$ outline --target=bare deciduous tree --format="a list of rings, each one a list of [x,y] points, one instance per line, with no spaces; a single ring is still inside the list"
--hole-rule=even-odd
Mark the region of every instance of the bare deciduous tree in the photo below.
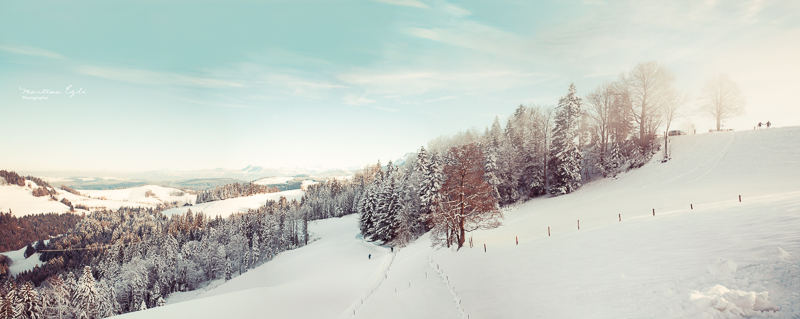
[[[700,98],[701,102],[700,111],[712,117],[716,120],[716,129],[719,131],[724,120],[743,114],[746,101],[737,84],[731,81],[729,77],[725,74],[721,74],[716,77],[709,80],[704,88]]]
[[[611,117],[613,110],[613,104],[615,100],[614,84],[608,82],[604,82],[593,92],[589,93],[586,97],[588,104],[588,116],[591,121],[594,135],[599,147],[599,160],[602,166],[605,164],[606,154],[610,142],[611,132]]]
[[[621,75],[619,88],[620,93],[628,97],[634,120],[639,126],[639,144],[643,150],[651,145],[652,140],[657,130],[661,125],[664,117],[664,109],[669,100],[672,90],[672,86],[675,81],[675,76],[673,72],[660,63],[653,61],[638,63],[628,74]]]
[[[502,216],[496,200],[491,194],[489,185],[484,179],[484,158],[482,153],[475,143],[472,143],[451,148],[448,154],[448,159],[444,170],[447,178],[440,191],[444,195],[433,215],[435,225],[431,233],[434,244],[456,245],[460,249],[466,240],[465,233],[479,229],[495,228],[500,224],[499,220]]]

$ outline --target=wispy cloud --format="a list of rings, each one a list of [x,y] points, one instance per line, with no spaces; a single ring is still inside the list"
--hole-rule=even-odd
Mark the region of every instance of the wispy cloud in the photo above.
[[[532,52],[535,52],[534,47],[532,42],[515,34],[472,21],[464,20],[449,26],[430,28],[412,27],[407,29],[408,34],[417,37],[461,47],[470,49],[475,51],[493,54],[498,56],[509,57],[522,60],[527,60],[532,58]]]
[[[376,102],[375,100],[371,100],[366,98],[366,94],[359,96],[351,94],[347,94],[343,99],[345,104],[349,105],[358,106],[370,104]]]
[[[381,110],[394,113],[399,111],[396,109],[390,108],[378,106],[374,106],[375,109]]]
[[[54,59],[65,59],[65,57],[55,52],[43,49],[31,47],[14,45],[0,44],[0,50],[16,54],[42,57]]]
[[[205,105],[222,107],[231,108],[253,108],[253,107],[246,105],[237,104],[221,103],[217,103],[198,101],[184,98],[183,100],[197,104]]]
[[[421,2],[416,0],[373,0],[375,1],[390,4],[402,6],[406,6],[420,8],[426,9],[430,7],[424,3]]]
[[[454,16],[459,17],[467,16],[472,14],[471,12],[459,6],[447,3],[444,6],[444,10]]]
[[[432,99],[424,101],[425,103],[429,103],[434,102],[446,100],[457,99],[457,97],[455,96],[444,96],[446,97],[435,98],[437,99]]]
[[[144,84],[161,85],[176,85],[198,87],[216,88],[237,87],[242,87],[245,85],[234,82],[200,77],[190,76],[180,74],[133,69],[111,68],[85,65],[77,67],[77,71],[84,74],[125,82]]]
[[[403,97],[403,96],[416,95],[439,91],[479,93],[498,91],[537,83],[553,78],[553,75],[534,73],[529,73],[512,70],[482,70],[466,71],[462,70],[456,71],[444,70],[414,71],[402,69],[392,70],[379,70],[363,69],[340,75],[342,82],[359,87],[374,94]]]

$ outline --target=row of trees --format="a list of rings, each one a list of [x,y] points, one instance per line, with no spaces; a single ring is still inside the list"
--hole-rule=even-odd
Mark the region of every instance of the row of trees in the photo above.
[[[644,165],[661,147],[654,138],[661,129],[668,130],[689,100],[688,95],[674,88],[675,76],[668,68],[658,62],[645,62],[624,73],[615,81],[605,82],[582,99],[573,83],[555,108],[520,105],[502,128],[498,118],[482,134],[474,129],[451,136],[435,139],[429,144],[430,155],[423,147],[414,161],[407,161],[403,166],[369,167],[358,173],[369,177],[353,184],[355,209],[360,215],[361,232],[366,238],[394,245],[403,245],[430,229],[434,244],[463,246],[466,231],[497,226],[501,215],[496,205],[509,205],[528,198],[548,194],[560,195],[575,192],[584,181],[616,174],[622,171]],[[720,122],[732,115],[741,112],[743,100],[738,89],[727,77],[721,76],[708,83],[700,103]]]
[[[255,183],[250,182],[248,183],[236,183],[219,186],[212,189],[204,190],[198,193],[196,204],[227,199],[254,195],[257,194],[280,192],[278,188],[255,184]]]

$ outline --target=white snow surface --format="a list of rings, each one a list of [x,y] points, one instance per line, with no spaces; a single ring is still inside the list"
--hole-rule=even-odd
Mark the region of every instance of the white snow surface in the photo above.
[[[35,253],[27,258],[24,257],[24,253],[27,247],[26,246],[18,250],[5,252],[0,253],[0,254],[4,255],[12,260],[12,263],[9,267],[9,271],[10,275],[15,276],[20,273],[29,270],[33,269],[37,265],[41,266],[45,263],[39,260],[40,253]],[[50,240],[45,240],[46,245]]]
[[[163,213],[168,216],[175,214],[184,214],[190,209],[196,213],[202,211],[205,215],[213,218],[217,216],[226,217],[237,212],[247,212],[248,209],[255,209],[263,205],[269,200],[278,201],[281,196],[286,197],[288,201],[295,199],[299,201],[302,197],[305,191],[299,189],[272,193],[260,194],[217,201],[203,203],[190,206],[179,207],[166,210]]]
[[[301,189],[306,190],[308,186],[312,185],[319,184],[319,182],[313,180],[307,179],[308,180],[303,180],[301,183]]]
[[[36,184],[30,181],[26,181],[26,184],[30,184],[33,187],[22,187],[15,185],[0,185],[0,212],[7,213],[10,209],[14,216],[19,217],[32,214],[56,212],[54,213],[63,213],[69,211],[69,207],[57,201],[52,201],[49,196],[36,197],[32,195],[33,189],[37,188]]]
[[[81,204],[91,209],[98,208],[106,208],[114,210],[124,207],[154,207],[160,204],[173,202],[184,203],[195,203],[196,195],[186,193],[181,196],[172,196],[173,193],[182,192],[178,189],[151,185],[130,188],[110,190],[77,190],[82,194],[79,196],[56,188],[55,198],[59,201],[52,201],[49,196],[33,197],[32,190],[38,187],[33,181],[26,181],[26,186],[22,187],[15,185],[0,185],[0,211],[5,212],[11,210],[14,215],[19,217],[32,214],[56,212],[60,213],[69,212],[69,207],[59,202],[63,198],[67,198],[74,206]],[[153,191],[154,196],[145,196],[147,190]],[[84,212],[77,208],[75,212]]]
[[[193,204],[196,199],[196,195],[186,193],[180,196],[173,196],[172,193],[183,193],[178,189],[153,185],[145,185],[137,187],[109,190],[76,190],[83,195],[95,199],[103,199],[117,201],[129,202],[154,206],[163,203],[167,203],[176,201],[183,203],[189,202]],[[147,197],[146,194],[148,190],[152,192],[154,196]]]
[[[287,182],[296,179],[293,177],[288,177],[283,176],[279,177],[268,177],[262,178],[253,182],[255,184],[262,185],[283,184],[287,183]]]
[[[672,137],[672,160],[664,164],[654,161],[621,176],[591,182],[572,194],[557,197],[538,198],[504,211],[504,225],[496,229],[472,232],[475,248],[431,248],[427,235],[396,252],[359,240],[357,216],[313,222],[309,228],[319,239],[304,247],[284,253],[255,269],[197,295],[195,299],[126,315],[131,318],[469,318],[800,318],[800,168],[800,127],[789,127],[755,131],[732,132]]]

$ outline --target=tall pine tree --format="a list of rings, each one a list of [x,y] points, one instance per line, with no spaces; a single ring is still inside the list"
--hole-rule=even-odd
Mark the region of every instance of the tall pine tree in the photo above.
[[[560,99],[556,112],[555,119],[555,127],[553,133],[553,142],[552,146],[554,155],[552,159],[554,169],[552,186],[550,192],[557,195],[570,193],[576,190],[580,185],[581,180],[582,158],[578,145],[579,141],[579,124],[581,113],[581,98],[577,96],[577,91],[574,83],[570,85],[568,94]]]

